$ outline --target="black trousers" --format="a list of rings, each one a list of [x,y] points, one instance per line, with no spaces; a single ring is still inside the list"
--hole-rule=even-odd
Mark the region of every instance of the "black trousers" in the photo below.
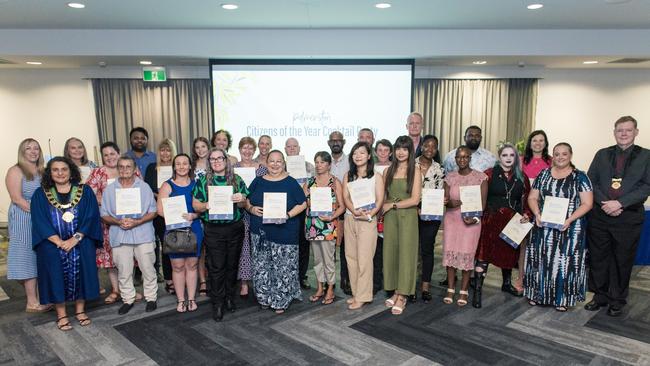
[[[244,235],[244,222],[241,220],[237,222],[225,224],[216,224],[208,223],[204,225],[204,242],[206,249],[206,265],[208,273],[208,285],[210,297],[214,308],[224,304],[226,297],[233,298],[235,293],[239,261]]]
[[[595,207],[589,216],[588,229],[589,271],[589,289],[595,293],[594,300],[599,303],[620,306],[624,305],[629,292],[629,283],[645,216],[643,206],[632,209],[627,209],[617,217],[612,217],[605,214],[600,207]]]
[[[339,249],[340,265],[340,279],[341,283],[349,283],[349,278],[348,271],[347,262],[345,254],[345,233],[341,240]],[[344,215],[339,216],[338,226],[339,228],[343,227],[344,221]]]
[[[299,216],[300,227],[299,234],[299,267],[298,274],[299,276],[298,281],[308,278],[306,274],[308,269],[309,264],[310,252],[310,242],[306,239],[305,232],[305,223],[306,215],[304,211]]]
[[[172,269],[170,259],[166,254],[162,253],[162,247],[164,239],[165,227],[164,218],[157,216],[153,221],[153,225],[155,230],[156,242],[155,254],[156,258],[155,260],[154,267],[158,273],[162,264],[163,275],[165,280],[170,281],[172,280]]]
[[[419,220],[418,230],[419,228],[419,246],[422,263],[422,267],[421,282],[431,282],[431,280],[434,264],[434,253],[435,239],[441,223],[440,221],[427,221]]]
[[[373,292],[378,292],[384,288],[383,283],[383,237],[377,236],[377,243],[375,253],[373,259]]]

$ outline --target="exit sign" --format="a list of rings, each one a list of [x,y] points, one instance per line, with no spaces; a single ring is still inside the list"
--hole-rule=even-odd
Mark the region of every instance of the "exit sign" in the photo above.
[[[143,67],[143,81],[155,82],[160,81],[166,81],[167,78],[166,71],[165,67]]]

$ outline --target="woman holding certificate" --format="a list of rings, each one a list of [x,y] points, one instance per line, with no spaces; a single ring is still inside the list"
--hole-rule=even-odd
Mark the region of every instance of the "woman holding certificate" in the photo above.
[[[197,305],[195,300],[197,280],[197,271],[198,261],[201,251],[203,232],[199,219],[199,214],[194,212],[192,205],[192,192],[195,186],[194,175],[190,157],[184,153],[175,156],[172,163],[173,169],[173,174],[171,178],[162,184],[158,195],[157,206],[158,215],[164,219],[163,223],[168,227],[175,227],[171,223],[173,219],[166,216],[181,217],[189,225],[197,240],[197,252],[188,254],[168,254],[171,261],[173,286],[177,297],[177,312],[183,313],[187,311],[192,312],[197,310]],[[174,210],[174,206],[168,204],[168,198],[181,196],[186,204],[180,207],[181,211]],[[187,298],[184,292],[187,288]]]
[[[448,287],[446,295],[442,301],[446,304],[452,304],[455,292],[455,277],[457,269],[462,271],[462,281],[457,306],[466,306],[468,300],[469,272],[474,269],[475,255],[481,231],[481,214],[486,201],[488,188],[487,177],[484,173],[470,168],[472,152],[467,146],[461,146],[456,149],[455,161],[458,166],[458,171],[447,173],[444,187],[447,210],[444,216],[443,247],[443,256],[442,265],[447,268]]]
[[[373,293],[375,294],[384,288],[383,283],[383,242],[384,236],[383,232],[384,222],[384,217],[382,213],[377,214],[377,241],[375,253],[373,260]],[[381,139],[375,143],[375,153],[377,160],[374,164],[375,173],[381,174],[382,176],[386,169],[390,166],[393,153],[393,145],[388,139]]]
[[[483,215],[483,221],[478,248],[476,255],[475,282],[472,304],[475,308],[482,308],[482,287],[490,263],[501,268],[503,280],[501,290],[516,296],[522,296],[523,291],[512,286],[511,277],[512,269],[516,266],[519,256],[519,242],[504,241],[499,235],[516,213],[522,216],[519,222],[524,223],[529,222],[532,216],[528,211],[527,199],[530,188],[528,177],[521,171],[519,157],[515,147],[507,143],[498,148],[498,164],[493,168],[484,171],[488,178],[488,192],[486,209]],[[520,278],[524,272],[520,270]]]
[[[593,203],[592,185],[587,175],[574,167],[571,161],[573,148],[567,143],[558,143],[553,150],[552,167],[541,172],[534,182],[528,201],[536,223],[530,244],[527,248],[524,284],[524,296],[529,299],[529,304],[534,306],[539,304],[555,306],[557,311],[564,312],[570,307],[575,306],[576,302],[585,301],[587,274],[585,262],[585,215],[591,210]]]
[[[85,146],[81,140],[75,137],[72,137],[65,141],[64,150],[63,156],[73,161],[80,170],[81,175],[82,179],[82,183],[86,181],[92,170],[98,166],[93,161],[88,159],[87,152]]]
[[[384,286],[387,292],[392,291],[393,295],[386,301],[386,306],[392,306],[391,312],[395,315],[400,315],[406,307],[407,297],[415,295],[415,289],[418,253],[418,212],[417,207],[420,202],[422,189],[422,176],[415,164],[413,140],[408,136],[399,136],[394,145],[394,158],[391,165],[385,172],[385,197],[383,205],[384,219],[384,243],[383,252],[384,268]]]
[[[195,179],[198,180],[200,176],[205,174],[208,164],[208,155],[210,152],[209,142],[207,138],[203,137],[198,137],[194,139],[192,146],[193,146],[192,153],[192,160],[194,167]]]
[[[210,139],[212,148],[218,148],[225,151],[227,154],[232,145],[232,135],[227,130],[221,129],[213,133],[211,140]],[[237,164],[237,159],[233,156],[229,156],[228,158],[232,165]]]
[[[78,167],[70,160],[64,157],[55,157],[48,162],[40,188],[36,191],[31,201],[32,243],[37,258],[39,295],[41,304],[55,304],[57,316],[56,325],[59,330],[68,331],[72,329],[66,310],[66,302],[75,302],[75,317],[80,326],[88,326],[92,322],[85,313],[85,301],[99,297],[99,284],[95,259],[95,253],[102,240],[102,232],[97,201],[91,189],[80,183],[81,177]]]
[[[253,159],[253,156],[256,150],[256,141],[250,137],[242,137],[239,143],[239,149],[241,160],[234,165],[236,174],[243,178],[248,187],[253,179],[267,174],[267,168]],[[247,211],[244,211],[244,220],[245,234],[239,261],[238,278],[241,282],[240,295],[243,298],[247,298],[249,293],[249,288],[248,283],[252,278],[252,266],[250,244],[250,216]]]
[[[273,308],[278,315],[284,313],[294,299],[302,299],[298,275],[298,251],[299,235],[305,235],[296,216],[306,209],[306,198],[302,188],[295,179],[289,176],[285,169],[284,155],[279,150],[273,150],[268,155],[267,164],[268,174],[255,178],[251,184],[247,207],[247,211],[251,214],[251,243],[253,267],[253,282],[258,303],[264,309]]]
[[[213,308],[213,320],[222,321],[224,309],[233,312],[235,311],[234,299],[238,264],[244,235],[243,210],[249,192],[242,178],[235,174],[227,154],[223,149],[214,148],[210,151],[208,159],[209,164],[205,175],[200,177],[193,191],[193,209],[200,214],[204,225],[205,249],[208,272],[209,290]]]
[[[345,253],[352,292],[353,297],[347,300],[350,310],[360,309],[364,304],[373,301],[373,259],[376,248],[377,236],[377,230],[376,215],[382,207],[384,195],[384,188],[382,176],[374,173],[374,163],[371,152],[371,148],[366,142],[358,142],[352,147],[349,157],[350,171],[344,175],[343,194],[346,210],[344,223],[345,227]]]
[[[305,237],[310,241],[314,255],[314,269],[317,279],[317,292],[309,298],[310,302],[318,302],[324,297],[321,304],[328,305],[334,301],[335,272],[336,230],[339,216],[344,213],[345,207],[342,203],[342,185],[330,172],[332,157],[328,152],[322,151],[316,153],[314,161],[316,175],[308,179],[304,186],[304,192],[307,197],[308,206],[305,224]],[[323,288],[325,282],[328,286],[326,293]]]

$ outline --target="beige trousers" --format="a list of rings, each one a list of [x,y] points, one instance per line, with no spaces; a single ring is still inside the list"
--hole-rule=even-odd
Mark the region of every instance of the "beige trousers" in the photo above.
[[[133,245],[131,244],[123,244],[118,247],[112,248],[113,261],[118,271],[118,281],[120,293],[124,303],[131,304],[135,301],[136,291],[133,283],[134,261],[134,257],[137,259],[139,268],[142,273],[143,287],[144,296],[147,301],[156,301],[158,288],[156,272],[154,268],[155,256],[155,243],[152,242]]]
[[[373,260],[375,252],[377,239],[377,222],[373,218],[372,222],[356,220],[350,215],[345,215],[345,253],[349,275],[350,283],[353,295],[356,301],[361,302],[370,302],[373,298]]]
[[[314,269],[318,283],[326,283],[329,285],[335,285],[335,262],[336,240],[312,240],[311,243],[312,252],[314,257]]]

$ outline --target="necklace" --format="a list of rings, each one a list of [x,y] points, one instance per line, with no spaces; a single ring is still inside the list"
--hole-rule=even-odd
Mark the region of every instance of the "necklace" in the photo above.
[[[501,175],[503,179],[504,189],[505,187],[506,193],[506,198],[508,206],[512,209],[515,210],[514,206],[511,202],[511,198],[512,192],[516,184],[516,179],[513,179],[513,183],[509,189],[508,186],[508,180],[505,172],[504,171]]]
[[[68,210],[73,207],[77,205],[81,199],[83,191],[83,185],[80,184],[79,186],[75,186],[71,187],[70,195],[71,199],[68,203],[64,204],[58,201],[58,196],[55,187],[51,187],[50,190],[46,191],[45,194],[48,201],[53,207],[62,212],[62,218],[65,222],[70,223],[74,220],[75,216],[73,212]]]

